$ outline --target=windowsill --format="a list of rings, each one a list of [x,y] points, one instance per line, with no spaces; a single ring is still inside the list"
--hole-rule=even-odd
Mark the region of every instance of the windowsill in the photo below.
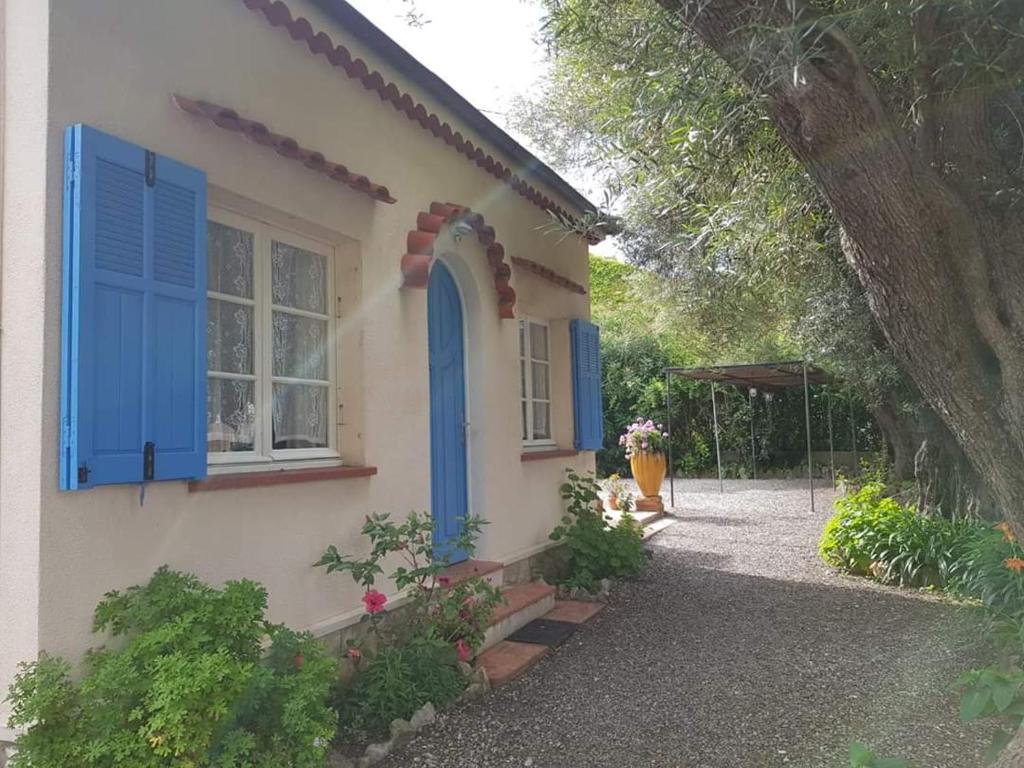
[[[521,455],[521,461],[524,462],[536,461],[548,459],[563,458],[577,456],[580,451],[573,449],[560,449],[555,447],[532,450],[525,450]]]
[[[225,473],[210,475],[204,479],[189,482],[189,492],[198,492],[239,489],[266,486],[374,476],[379,470],[373,466],[332,466],[316,468],[284,468],[266,471]]]

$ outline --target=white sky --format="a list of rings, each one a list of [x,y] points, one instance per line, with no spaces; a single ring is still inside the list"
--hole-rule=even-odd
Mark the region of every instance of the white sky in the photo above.
[[[414,4],[397,0],[347,0],[393,39],[538,157],[545,161],[543,150],[507,126],[506,112],[515,97],[528,95],[547,70],[545,51],[538,39],[543,17],[541,7],[532,0],[415,0]],[[563,173],[564,177],[593,202],[601,202],[601,190],[594,180],[577,173]],[[413,6],[427,23],[419,28],[408,23],[407,13]],[[614,243],[607,241],[593,250],[610,255],[617,253]]]

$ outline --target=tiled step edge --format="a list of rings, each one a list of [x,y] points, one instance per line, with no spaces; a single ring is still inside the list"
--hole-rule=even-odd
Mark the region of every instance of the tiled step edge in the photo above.
[[[449,587],[457,585],[473,577],[479,577],[484,579],[492,585],[499,587],[503,585],[504,564],[496,561],[487,561],[471,559],[449,566],[438,577],[446,580]]]
[[[526,584],[508,586],[501,589],[506,602],[496,608],[486,631],[482,648],[490,648],[529,622],[544,615],[553,609],[555,604],[555,588],[542,582],[535,582]]]

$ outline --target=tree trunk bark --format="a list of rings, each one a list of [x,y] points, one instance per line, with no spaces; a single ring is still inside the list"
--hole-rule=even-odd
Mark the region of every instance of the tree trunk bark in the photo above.
[[[890,449],[893,468],[893,479],[898,481],[914,479],[915,457],[920,441],[914,420],[907,414],[903,413],[895,397],[891,392],[886,392],[881,401],[872,406],[872,413]]]

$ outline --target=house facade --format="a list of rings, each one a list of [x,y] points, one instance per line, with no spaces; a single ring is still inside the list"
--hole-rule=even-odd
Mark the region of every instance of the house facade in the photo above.
[[[5,0],[3,16],[2,210],[0,310],[0,689],[6,690],[19,663],[44,652],[76,658],[97,640],[90,632],[92,610],[105,592],[145,581],[163,563],[213,582],[252,577],[269,589],[271,619],[327,637],[354,623],[362,611],[356,585],[310,566],[330,543],[357,555],[367,547],[359,532],[367,513],[431,510],[437,547],[455,561],[464,555],[446,547],[467,513],[487,519],[477,557],[514,566],[545,551],[562,508],[557,490],[565,467],[590,471],[601,425],[597,331],[589,322],[588,239],[571,231],[591,208],[585,199],[341,0]]]

